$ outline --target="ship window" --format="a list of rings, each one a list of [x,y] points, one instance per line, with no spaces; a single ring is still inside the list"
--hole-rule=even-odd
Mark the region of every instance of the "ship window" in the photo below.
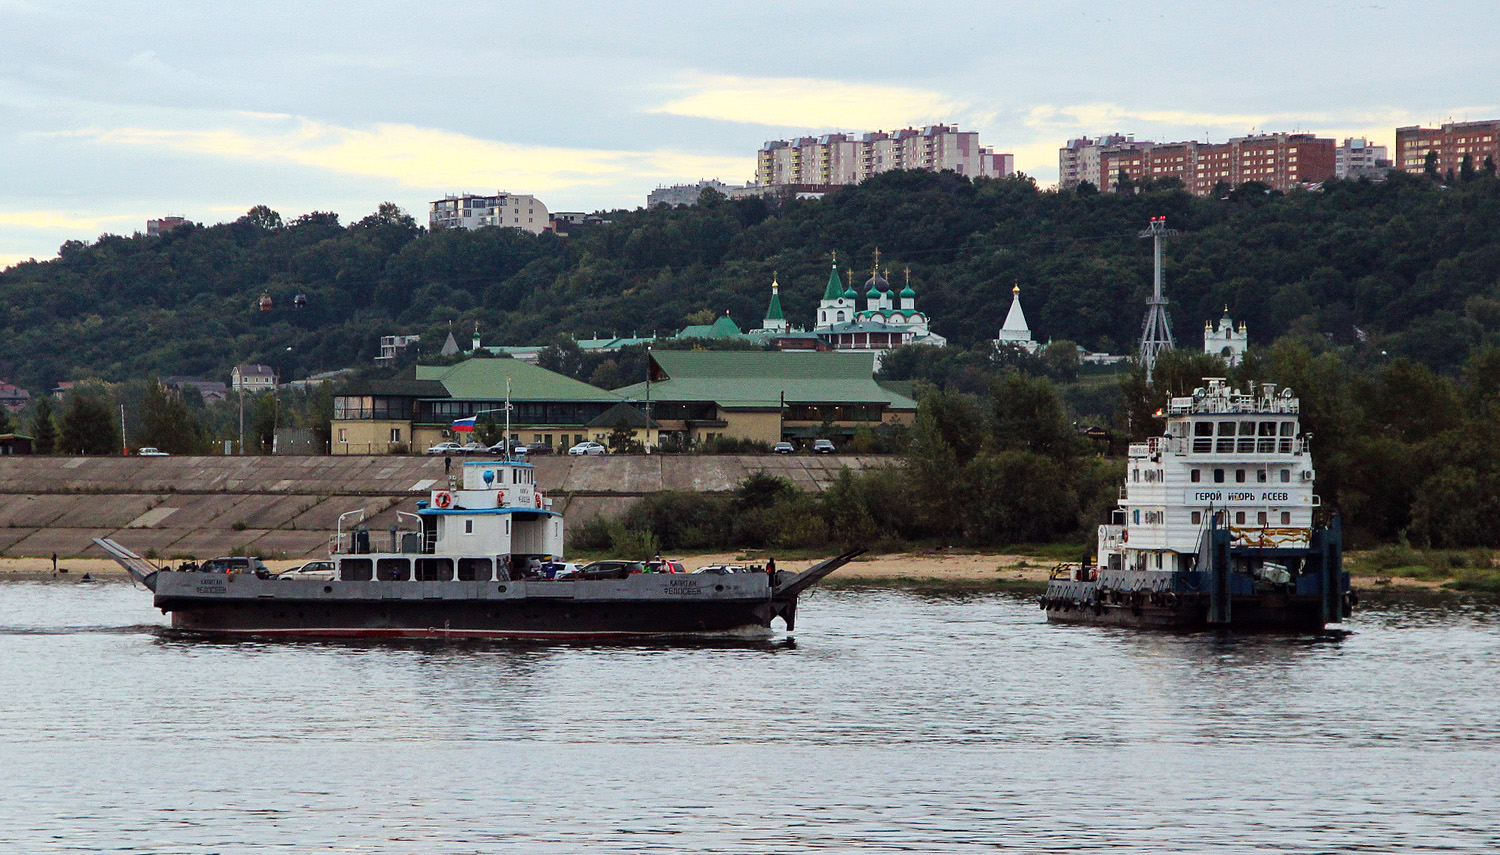
[[[1235,422],[1218,422],[1218,438],[1215,449],[1216,453],[1235,453],[1235,440],[1237,429]]]
[[[1258,482],[1263,483],[1268,482],[1268,472],[1264,469],[1258,469],[1256,472]]]
[[[1291,479],[1291,475],[1290,470],[1285,468],[1280,470],[1280,480],[1284,483],[1289,483]]]
[[[1291,522],[1291,512],[1282,511],[1281,514],[1281,523],[1284,525],[1289,525]]]
[[[1280,435],[1284,437],[1290,437],[1294,435],[1294,424],[1288,420],[1280,424]]]
[[[1237,469],[1235,475],[1236,483],[1246,483],[1246,471],[1243,469]]]
[[[463,581],[490,581],[492,576],[491,561],[487,558],[459,558],[458,563],[458,580]]]
[[[1224,483],[1225,479],[1225,470],[1221,468],[1215,468],[1213,471],[1213,479],[1214,483]]]
[[[1200,482],[1201,478],[1201,471],[1195,468],[1190,471],[1190,481],[1194,483]]]
[[[372,560],[365,558],[358,559],[344,559],[340,561],[340,581],[369,581],[372,577]]]
[[[1202,518],[1202,511],[1193,511],[1191,515],[1191,522],[1193,525],[1197,525],[1201,524]]]
[[[1257,520],[1258,524],[1263,526],[1268,523],[1268,515],[1266,511],[1262,511],[1257,513]]]
[[[465,529],[464,534],[473,534],[473,520],[465,520]]]
[[[1244,524],[1246,521],[1246,513],[1242,511],[1236,512],[1235,519],[1236,524]]]
[[[1138,525],[1141,521],[1140,512],[1138,509],[1133,511],[1133,522]]]
[[[453,560],[448,558],[426,558],[417,560],[416,565],[417,580],[422,581],[450,581],[453,577]]]
[[[1140,481],[1140,471],[1133,468],[1131,472],[1133,481],[1138,482]]]
[[[376,579],[380,581],[405,581],[409,579],[410,562],[406,559],[383,558],[378,560],[376,566]]]
[[[1205,421],[1194,422],[1194,438],[1192,450],[1196,453],[1207,453],[1212,451],[1212,443],[1213,423]]]
[[[1240,422],[1240,427],[1239,431],[1240,437],[1237,446],[1239,453],[1251,453],[1255,452],[1256,442],[1254,438],[1256,434],[1256,423],[1252,421]]]

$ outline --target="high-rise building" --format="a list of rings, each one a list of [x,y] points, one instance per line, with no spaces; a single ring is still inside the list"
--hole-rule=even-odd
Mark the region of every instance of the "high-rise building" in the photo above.
[[[1382,178],[1391,167],[1387,147],[1371,144],[1366,138],[1346,138],[1335,151],[1335,176],[1342,179]]]
[[[758,152],[756,183],[769,188],[792,186],[826,186],[858,184],[876,174],[896,169],[949,170],[971,177],[1003,177],[1014,173],[1014,156],[979,145],[978,132],[960,130],[948,125],[931,125],[920,130],[911,128],[890,132],[879,131],[856,136],[841,133],[766,142]]]
[[[1425,169],[1428,152],[1434,153],[1438,175],[1460,174],[1466,156],[1469,160],[1472,168],[1478,171],[1484,169],[1486,157],[1495,165],[1500,166],[1500,120],[1482,121],[1444,124],[1438,129],[1423,128],[1418,126],[1398,127],[1396,131],[1396,167],[1406,172],[1421,174]]]
[[[1059,184],[1062,189],[1074,189],[1082,181],[1086,180],[1098,187],[1100,180],[1100,152],[1106,148],[1115,149],[1126,149],[1157,144],[1150,141],[1135,141],[1134,135],[1117,134],[1106,134],[1098,139],[1083,137],[1071,140],[1059,151]]]
[[[547,207],[533,196],[500,192],[491,196],[467,194],[447,197],[430,203],[430,225],[434,227],[473,229],[489,226],[521,229],[538,235],[549,226],[550,219]]]
[[[1194,141],[1165,143],[1127,141],[1099,146],[1097,181],[1092,175],[1080,175],[1079,180],[1093,180],[1101,191],[1114,190],[1122,173],[1132,181],[1167,178],[1178,178],[1188,191],[1197,195],[1209,195],[1220,183],[1232,186],[1254,181],[1283,192],[1295,186],[1321,182],[1335,175],[1335,140],[1309,134],[1270,133],[1233,138],[1224,143],[1202,143]]]
[[[698,202],[702,192],[706,189],[712,189],[730,199],[752,196],[761,193],[764,189],[754,184],[746,185],[734,185],[726,184],[716,179],[698,181],[692,184],[680,184],[668,186],[661,186],[647,195],[647,208],[654,208],[664,206],[693,205]]]

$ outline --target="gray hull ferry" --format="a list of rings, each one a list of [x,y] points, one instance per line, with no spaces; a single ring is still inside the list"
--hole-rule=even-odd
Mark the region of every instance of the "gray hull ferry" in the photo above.
[[[1307,436],[1298,429],[1299,400],[1288,390],[1264,383],[1259,394],[1237,392],[1215,377],[1189,396],[1170,399],[1164,435],[1129,447],[1126,481],[1111,523],[1099,526],[1095,563],[1057,568],[1040,603],[1049,621],[1179,629],[1319,630],[1348,616],[1355,602],[1342,561],[1341,527],[1336,515],[1325,526],[1314,523],[1319,501],[1313,490],[1315,476]]]
[[[173,628],[210,634],[324,638],[393,638],[571,640],[610,640],[725,633],[770,628],[777,617],[793,630],[799,594],[859,554],[860,550],[830,558],[802,572],[660,573],[620,572],[578,573],[563,579],[542,578],[535,569],[542,560],[563,555],[564,521],[537,487],[531,465],[512,461],[466,461],[459,476],[398,519],[407,526],[374,533],[354,519],[347,530],[343,518],[329,545],[335,579],[281,579],[248,572],[186,571],[158,567],[113,540],[95,540],[135,579],[153,592],[155,606],[170,614]]]

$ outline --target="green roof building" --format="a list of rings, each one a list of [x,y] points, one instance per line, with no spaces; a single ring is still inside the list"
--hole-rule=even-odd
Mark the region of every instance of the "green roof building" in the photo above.
[[[470,433],[454,431],[454,421],[472,417],[504,424],[509,401],[511,438],[528,444],[544,442],[557,450],[610,432],[590,426],[603,415],[612,413],[611,427],[619,421],[618,407],[629,406],[620,395],[516,359],[502,358],[477,358],[446,366],[417,366],[402,379],[357,381],[335,396],[332,444],[334,454],[389,453],[403,449],[418,452],[442,440],[466,441],[474,437]],[[627,420],[645,432],[640,441],[653,441],[643,413]]]
[[[648,409],[665,437],[696,442],[719,436],[746,438],[772,443],[785,439],[807,439],[825,432],[847,437],[860,427],[910,425],[918,408],[915,400],[883,388],[874,381],[872,355],[863,353],[757,351],[660,351],[651,353],[651,381],[616,390],[640,409]]]

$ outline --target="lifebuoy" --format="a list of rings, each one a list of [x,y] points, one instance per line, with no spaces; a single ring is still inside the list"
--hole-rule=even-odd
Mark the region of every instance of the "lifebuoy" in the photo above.
[[[1128,543],[1128,530],[1122,530],[1121,538],[1123,543],[1124,542]]]
[[[448,491],[438,491],[433,494],[433,504],[436,508],[443,509],[450,508],[453,504],[453,495]]]
[[[543,505],[543,500],[541,495],[539,492],[535,494],[535,507],[540,509]]]
[[[499,507],[505,507],[507,504],[507,498],[505,490],[499,490],[497,493],[497,501]]]

